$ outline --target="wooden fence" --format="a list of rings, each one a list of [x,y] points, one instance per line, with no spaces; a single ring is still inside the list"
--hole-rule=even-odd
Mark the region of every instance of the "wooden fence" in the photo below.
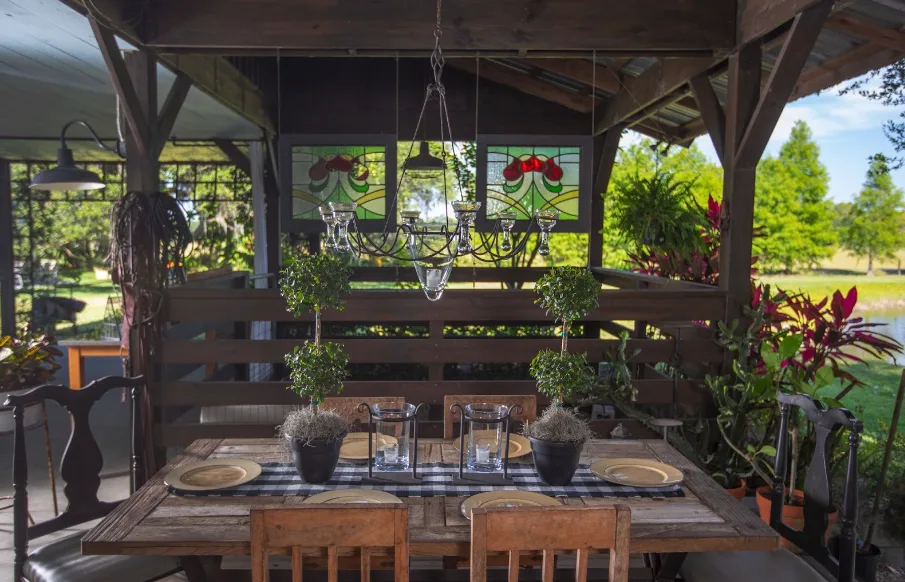
[[[558,348],[558,337],[463,337],[453,329],[463,325],[552,325],[530,290],[479,290],[449,289],[439,302],[428,302],[420,290],[354,290],[344,311],[324,312],[325,331],[332,325],[382,325],[422,330],[420,337],[356,337],[340,339],[353,364],[419,366],[426,373],[418,380],[352,380],[345,383],[344,397],[398,396],[432,405],[431,419],[422,425],[427,435],[439,432],[444,394],[524,394],[537,392],[532,379],[461,380],[444,377],[451,364],[525,364],[542,348]],[[298,397],[286,389],[286,380],[246,381],[241,369],[251,363],[282,363],[285,354],[304,339],[253,340],[240,333],[230,338],[188,338],[183,330],[211,324],[232,324],[237,331],[256,321],[311,323],[314,316],[295,317],[287,312],[282,297],[274,289],[202,289],[178,288],[167,291],[163,312],[170,330],[154,359],[157,381],[151,382],[152,400],[158,409],[154,431],[156,445],[162,446],[185,445],[198,438],[272,436],[274,426],[254,424],[203,424],[195,422],[170,422],[174,415],[164,412],[208,405],[266,404],[299,404]],[[606,285],[622,287],[601,290],[599,307],[582,323],[583,335],[569,340],[570,351],[587,353],[589,362],[598,363],[617,342],[606,335],[623,329],[638,330],[628,349],[636,350],[638,403],[706,405],[710,399],[697,380],[681,380],[676,387],[672,379],[658,373],[649,365],[680,360],[686,365],[719,362],[724,353],[705,330],[693,329],[679,337],[645,338],[642,333],[648,323],[670,329],[698,320],[714,320],[724,318],[727,297],[718,289],[599,269],[597,275]],[[234,369],[233,379],[210,381],[172,380],[166,369],[188,365]],[[596,426],[600,431],[611,427],[612,423]]]

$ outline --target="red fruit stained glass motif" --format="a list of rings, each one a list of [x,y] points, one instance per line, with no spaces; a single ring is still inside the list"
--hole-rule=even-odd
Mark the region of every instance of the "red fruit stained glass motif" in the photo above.
[[[358,219],[384,219],[386,214],[386,147],[382,145],[368,146],[296,146],[292,148],[292,219],[320,220],[319,205],[331,202],[356,202]]]
[[[487,149],[487,192],[486,217],[492,219],[501,211],[515,211],[519,220],[530,220],[537,210],[556,210],[560,212],[560,220],[578,220],[581,155],[581,148],[576,146],[565,147],[515,146],[490,145]]]

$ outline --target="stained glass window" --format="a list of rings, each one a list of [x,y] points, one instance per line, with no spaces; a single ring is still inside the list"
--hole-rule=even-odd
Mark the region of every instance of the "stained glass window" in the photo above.
[[[291,185],[292,191],[291,216],[293,220],[320,220],[319,206],[326,202],[354,202],[358,204],[357,215],[358,220],[383,220],[386,215],[387,179],[387,147],[383,145],[294,145],[291,150]]]
[[[582,170],[582,148],[578,146],[559,147],[555,146],[487,145],[485,218],[494,220],[499,212],[516,211],[517,220],[529,221],[537,210],[559,210],[561,221],[578,221]]]

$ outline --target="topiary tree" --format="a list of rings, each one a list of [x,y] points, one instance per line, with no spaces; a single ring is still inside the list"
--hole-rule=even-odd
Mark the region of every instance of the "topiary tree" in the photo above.
[[[554,317],[554,321],[562,325],[560,351],[543,350],[536,355],[531,364],[530,371],[537,381],[538,390],[553,399],[555,406],[561,406],[564,399],[571,394],[585,392],[595,382],[596,377],[586,360],[586,354],[570,354],[567,349],[569,332],[573,323],[586,315],[597,306],[600,284],[587,268],[576,267],[558,267],[553,269],[537,282],[536,289],[540,297],[535,301]]]
[[[321,314],[324,309],[344,310],[345,306],[344,296],[350,292],[350,281],[352,270],[339,258],[325,253],[307,256],[291,261],[282,272],[280,288],[289,310],[297,316],[307,313],[315,313],[314,342],[308,341],[285,356],[292,383],[289,388],[301,396],[308,397],[312,406],[317,407],[329,393],[341,393],[343,386],[343,381],[347,376],[348,356],[340,344],[321,343]]]

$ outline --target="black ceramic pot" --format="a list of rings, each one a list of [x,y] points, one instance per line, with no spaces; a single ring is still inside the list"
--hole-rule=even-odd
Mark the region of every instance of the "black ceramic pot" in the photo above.
[[[302,480],[307,483],[323,483],[328,481],[332,476],[338,461],[342,442],[341,438],[333,440],[317,440],[304,444],[297,440],[286,437],[289,441],[294,464]]]
[[[858,540],[856,548],[855,559],[855,570],[856,578],[862,582],[876,582],[877,578],[876,575],[878,566],[883,560],[884,555],[880,548],[872,544],[868,548],[864,547],[862,540]],[[830,552],[837,560],[839,556],[839,540],[838,536],[833,536],[828,541],[827,545]]]
[[[530,438],[534,463],[541,480],[549,485],[558,486],[565,485],[569,483],[577,469],[583,444],[568,443],[538,440],[534,438]]]

